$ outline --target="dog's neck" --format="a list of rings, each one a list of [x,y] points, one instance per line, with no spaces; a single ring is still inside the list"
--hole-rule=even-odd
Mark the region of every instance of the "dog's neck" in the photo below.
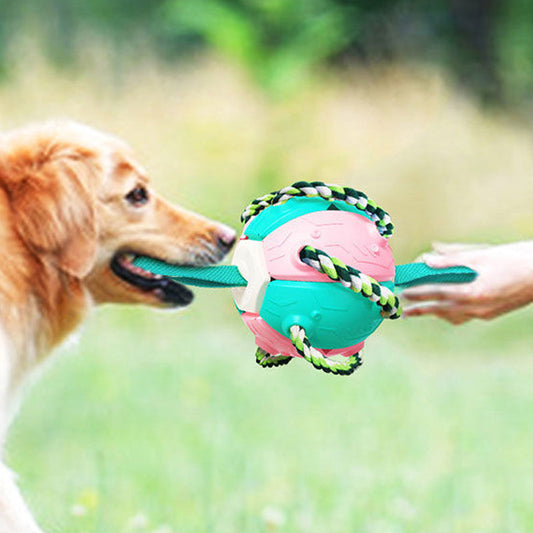
[[[57,270],[53,264],[41,262],[34,278],[30,281],[31,287],[25,302],[20,306],[14,314],[18,324],[12,324],[11,331],[15,347],[26,367],[20,370],[29,370],[41,361],[70,334],[80,325],[90,306],[90,299],[81,281]],[[15,334],[17,330],[21,331],[22,335]]]
[[[32,282],[32,288],[25,300],[15,303],[7,301],[1,294],[2,307],[0,322],[0,409],[0,441],[17,407],[22,386],[51,351],[65,340],[67,336],[73,332],[82,321],[90,306],[90,299],[79,280],[71,279],[49,267],[43,266],[42,270]]]
[[[40,261],[17,272],[0,264],[0,273],[6,293],[0,295],[0,320],[6,338],[1,349],[9,350],[9,391],[14,392],[37,365],[56,347],[64,341],[66,337],[74,331],[82,321],[90,306],[90,298],[81,281],[71,277],[59,271],[50,263]],[[30,278],[24,274],[33,273]],[[32,258],[28,257],[28,261],[36,261]]]

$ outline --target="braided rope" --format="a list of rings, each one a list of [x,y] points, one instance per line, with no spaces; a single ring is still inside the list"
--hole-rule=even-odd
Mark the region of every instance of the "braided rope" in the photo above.
[[[396,319],[400,317],[402,313],[401,305],[398,297],[389,288],[367,275],[354,268],[343,263],[340,259],[330,256],[326,253],[311,246],[305,246],[300,252],[300,259],[306,264],[319,272],[328,276],[331,280],[338,281],[345,287],[350,289],[356,293],[361,294],[381,307],[381,315],[385,318]]]
[[[256,363],[265,368],[269,367],[268,368],[280,366],[288,364],[293,358],[290,356],[274,355],[270,354],[261,348],[258,348],[256,352]]]
[[[305,181],[300,181],[278,191],[271,192],[252,201],[246,208],[241,215],[241,221],[245,223],[269,206],[279,204],[296,197],[320,197],[327,200],[341,200],[365,212],[375,224],[380,234],[385,237],[391,236],[394,228],[390,216],[380,207],[373,201],[367,197],[364,193],[351,188],[332,184],[328,184],[318,181],[307,182]]]
[[[316,368],[325,372],[340,375],[350,375],[362,364],[362,360],[358,352],[348,357],[343,361],[338,361],[328,358],[311,346],[310,342],[306,334],[305,329],[298,325],[293,325],[290,329],[290,335],[291,341],[299,354]]]

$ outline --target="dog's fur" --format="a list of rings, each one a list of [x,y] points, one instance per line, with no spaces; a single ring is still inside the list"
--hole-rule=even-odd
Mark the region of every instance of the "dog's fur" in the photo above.
[[[198,265],[216,262],[229,250],[235,238],[233,230],[170,204],[151,190],[146,172],[135,160],[130,148],[118,139],[73,122],[56,122],[32,126],[0,135],[0,368],[0,446],[4,443],[7,429],[16,408],[21,387],[34,368],[80,324],[92,305],[106,302],[141,303],[156,306],[181,306],[190,302],[192,295],[185,287],[154,278],[132,266],[132,254],[144,254],[179,264]],[[0,533],[40,533],[39,528],[24,504],[8,469],[0,463]]]

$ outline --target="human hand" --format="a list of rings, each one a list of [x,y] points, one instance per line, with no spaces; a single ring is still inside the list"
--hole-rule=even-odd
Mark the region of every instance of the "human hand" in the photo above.
[[[533,300],[533,240],[494,246],[434,243],[432,252],[422,255],[419,260],[434,268],[441,268],[459,265],[469,266],[479,274],[475,281],[463,284],[430,284],[406,289],[402,294],[402,298],[413,304],[404,308],[404,317],[434,315],[454,324],[461,324],[473,318],[491,319],[517,308],[527,305]]]

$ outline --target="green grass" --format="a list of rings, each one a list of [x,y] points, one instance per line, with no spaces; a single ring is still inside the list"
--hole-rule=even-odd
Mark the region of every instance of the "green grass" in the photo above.
[[[88,532],[153,531],[165,523],[174,532],[399,532],[525,532],[533,529],[533,470],[530,461],[533,363],[509,335],[495,351],[488,324],[470,326],[476,334],[429,322],[402,321],[388,324],[368,342],[364,366],[352,377],[341,378],[318,373],[301,360],[281,369],[263,370],[254,363],[252,338],[233,311],[229,293],[202,291],[194,307],[185,313],[162,313],[139,309],[100,309],[85,329],[81,342],[62,356],[33,389],[13,429],[8,448],[9,462],[21,476],[22,490],[44,526],[51,532]],[[494,326],[516,333],[533,318],[528,311],[515,315],[513,323]],[[135,529],[131,519],[140,513],[149,521],[148,527]],[[84,516],[74,516],[76,503],[85,509]]]

